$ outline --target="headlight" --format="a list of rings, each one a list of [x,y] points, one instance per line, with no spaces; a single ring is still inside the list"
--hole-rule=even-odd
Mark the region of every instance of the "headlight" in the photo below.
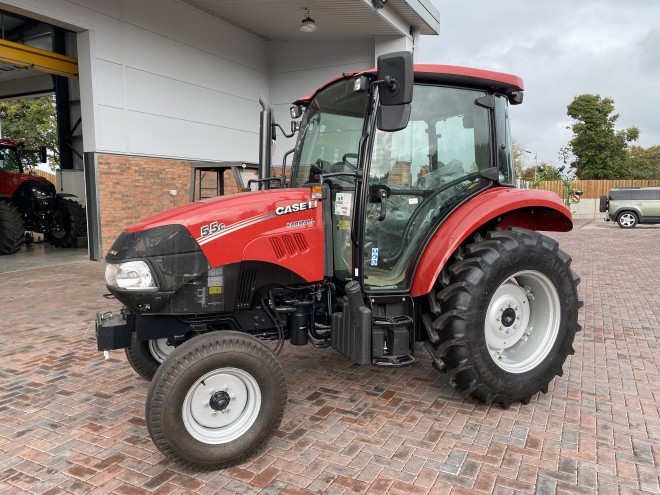
[[[148,264],[143,261],[130,261],[128,262],[113,264],[107,264],[105,271],[105,280],[107,285],[118,289],[140,291],[157,291],[154,279]]]

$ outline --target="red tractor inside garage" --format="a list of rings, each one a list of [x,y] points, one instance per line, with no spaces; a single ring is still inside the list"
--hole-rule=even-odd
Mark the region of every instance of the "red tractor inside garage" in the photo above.
[[[23,141],[0,139],[0,255],[12,254],[18,251],[26,241],[26,232],[42,233],[47,241],[57,247],[76,247],[79,236],[86,236],[86,222],[84,209],[79,203],[71,199],[74,195],[56,193],[56,188],[51,182],[42,177],[26,173],[26,156],[36,153],[25,150]],[[46,159],[42,157],[42,163]]]

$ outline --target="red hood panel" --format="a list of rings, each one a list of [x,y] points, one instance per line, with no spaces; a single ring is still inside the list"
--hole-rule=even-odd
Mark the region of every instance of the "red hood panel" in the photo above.
[[[49,182],[46,178],[39,176],[14,172],[10,172],[0,171],[0,194],[12,196],[21,184],[28,181],[44,181]]]
[[[310,188],[283,189],[235,194],[183,205],[149,217],[127,228],[126,231],[135,232],[166,225],[177,224],[183,225],[197,241],[212,267],[248,260],[263,261],[280,265],[290,269],[309,281],[323,280],[323,241],[322,202],[310,199]]]

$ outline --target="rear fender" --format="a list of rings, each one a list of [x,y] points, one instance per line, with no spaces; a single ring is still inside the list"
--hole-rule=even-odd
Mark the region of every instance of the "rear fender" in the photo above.
[[[554,192],[539,190],[529,190],[498,187],[486,191],[470,200],[458,208],[441,224],[428,243],[418,263],[411,288],[411,296],[415,297],[430,293],[443,267],[454,251],[468,238],[483,227],[507,229],[511,227],[518,227],[535,230],[565,232],[571,230],[573,226],[572,217],[569,209]]]

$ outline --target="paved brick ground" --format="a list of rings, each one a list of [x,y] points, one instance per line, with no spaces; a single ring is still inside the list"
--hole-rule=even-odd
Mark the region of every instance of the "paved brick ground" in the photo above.
[[[576,354],[566,363],[564,376],[553,381],[548,394],[534,397],[528,406],[515,405],[509,410],[478,405],[455,394],[431,368],[427,355],[420,350],[420,362],[408,369],[387,370],[355,366],[331,349],[287,348],[282,356],[291,396],[281,429],[260,456],[236,468],[202,475],[186,473],[165,460],[150,442],[143,417],[147,385],[130,370],[122,352],[113,352],[107,362],[96,350],[91,322],[96,311],[116,307],[116,302],[103,300],[102,264],[82,263],[1,275],[0,280],[1,319],[0,374],[0,494],[111,493],[123,494],[216,493],[353,494],[504,493],[660,493],[660,227],[649,227],[626,231],[598,221],[580,225],[571,233],[556,235],[582,277],[580,292],[585,304],[580,319],[585,328],[575,342]]]

